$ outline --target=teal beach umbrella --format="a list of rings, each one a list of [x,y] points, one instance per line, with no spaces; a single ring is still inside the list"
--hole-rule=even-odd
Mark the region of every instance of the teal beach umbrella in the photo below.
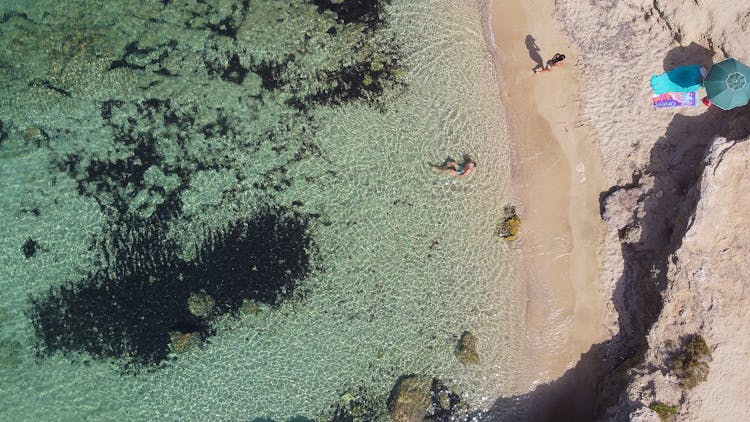
[[[747,104],[750,99],[750,67],[747,66],[733,58],[730,58],[712,66],[704,81],[704,85],[706,89],[708,97],[712,103],[725,110],[727,110]]]

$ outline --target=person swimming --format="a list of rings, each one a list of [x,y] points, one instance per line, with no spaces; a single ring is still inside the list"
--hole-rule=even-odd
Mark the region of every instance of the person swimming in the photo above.
[[[437,165],[432,167],[434,171],[451,174],[456,177],[463,177],[471,173],[476,167],[476,162],[470,159],[466,158],[463,163],[458,163],[457,161],[450,159],[446,160],[446,162],[441,165]]]

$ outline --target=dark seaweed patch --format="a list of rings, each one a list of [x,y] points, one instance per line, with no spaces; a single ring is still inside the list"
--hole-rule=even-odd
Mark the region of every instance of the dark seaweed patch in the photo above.
[[[240,150],[245,154],[250,154],[266,142],[272,142],[275,150],[288,164],[321,153],[313,143],[289,138],[290,134],[270,131],[260,136],[248,136],[234,125],[223,109],[205,109],[193,104],[179,105],[168,99],[151,98],[137,102],[109,100],[100,104],[100,114],[112,137],[105,149],[85,150],[85,144],[76,151],[62,153],[53,160],[56,169],[68,174],[77,184],[78,194],[95,199],[107,220],[104,230],[106,238],[92,240],[92,251],[97,254],[109,273],[138,273],[142,268],[158,266],[152,253],[141,255],[133,240],[144,238],[147,231],[168,232],[170,223],[183,216],[182,193],[189,188],[196,171],[222,171],[236,167],[231,151]],[[283,190],[293,185],[284,164],[257,173],[258,181],[251,185],[268,193]],[[239,172],[235,174],[236,182],[223,187],[220,206],[233,205],[247,187],[243,173]],[[201,113],[214,115],[215,119],[201,125],[196,124],[196,116]],[[169,180],[164,184],[148,177],[148,173],[164,175],[159,180]],[[158,235],[148,235],[154,244],[164,243]],[[214,149],[213,144],[222,145],[221,149]],[[101,244],[110,245],[102,249]]]
[[[112,110],[114,107],[118,107],[122,106],[123,102],[121,101],[111,99],[104,102],[100,105],[100,114],[103,120],[107,121],[111,120],[112,116]]]
[[[30,238],[22,245],[21,249],[24,255],[27,259],[32,257],[36,254],[38,246],[37,242]]]
[[[13,11],[6,12],[0,12],[0,24],[6,23],[14,18],[19,18],[33,23],[33,21],[29,19],[28,15],[26,13]]]
[[[272,91],[280,88],[288,84],[288,81],[283,78],[283,74],[287,67],[288,63],[294,60],[294,55],[287,55],[283,62],[277,62],[264,60],[245,67],[241,64],[241,60],[238,53],[234,53],[225,60],[204,58],[204,64],[209,75],[213,77],[218,76],[225,81],[241,84],[249,71],[257,74],[262,79],[262,86],[265,90]]]
[[[189,188],[194,173],[204,171],[225,171],[237,165],[232,153],[251,154],[267,142],[273,143],[273,149],[285,163],[295,162],[321,153],[312,142],[299,138],[299,133],[309,133],[312,122],[288,120],[287,116],[278,116],[290,132],[278,131],[278,125],[261,135],[239,127],[224,108],[205,108],[198,104],[176,104],[170,99],[151,98],[142,101],[128,102],[113,99],[100,103],[100,115],[112,136],[102,142],[107,144],[106,148],[87,149],[88,144],[83,143],[72,152],[67,151],[55,156],[52,163],[56,170],[66,173],[77,183],[78,194],[96,199],[102,212],[116,224],[125,224],[130,219],[170,221],[182,215],[182,193]],[[286,175],[284,165],[263,170],[257,185],[261,190],[278,191],[289,187],[292,182]],[[216,117],[201,124],[196,124],[197,115],[211,115]],[[240,186],[241,172],[235,175]],[[149,175],[162,175],[157,179],[151,179]],[[224,189],[230,194],[233,187],[228,186]]]
[[[0,120],[0,145],[2,145],[3,141],[4,141],[8,138],[8,134],[4,127],[4,122]]]
[[[71,97],[71,92],[64,89],[53,85],[50,81],[46,80],[41,81],[37,80],[33,80],[29,82],[29,86],[38,86],[46,88],[58,93],[66,97]]]
[[[336,13],[339,21],[344,24],[353,23],[361,23],[368,24],[372,29],[382,22],[383,4],[390,1],[378,0],[345,0],[341,1],[327,0],[312,0],[312,3],[316,5],[320,14],[327,10]]]
[[[293,108],[303,113],[307,112],[309,108],[307,104],[304,103],[302,99],[296,97],[292,97],[292,98],[285,100],[285,104],[288,106]]]
[[[305,102],[319,105],[340,105],[364,97],[365,92],[372,89],[376,93],[383,92],[379,85],[373,85],[367,88],[363,83],[366,73],[367,67],[367,63],[360,63],[355,65],[344,67],[334,72],[328,72],[319,79],[332,81],[328,86],[314,94],[307,95],[304,100]]]
[[[285,104],[303,113],[315,105],[322,106],[336,106],[356,101],[364,101],[376,108],[383,109],[384,106],[380,98],[387,88],[405,89],[406,85],[403,80],[400,53],[396,50],[384,52],[352,64],[342,64],[337,70],[323,71],[310,75],[303,79],[288,80],[284,78],[284,72],[289,62],[294,60],[294,56],[288,56],[285,63],[262,62],[257,65],[251,66],[251,70],[261,76],[263,88],[270,91],[283,88],[295,95],[285,101]],[[305,95],[299,93],[311,90],[315,92]]]
[[[226,36],[236,40],[236,35],[238,31],[239,27],[231,16],[227,16],[216,24],[207,24],[207,27],[213,32],[218,35]]]
[[[383,108],[383,104],[379,100],[386,88],[393,87],[405,88],[405,85],[397,74],[404,71],[399,66],[401,60],[396,52],[388,55],[380,53],[374,58],[348,66],[343,66],[336,71],[326,72],[317,76],[317,80],[328,81],[324,86],[315,93],[304,96],[303,104],[330,105],[339,105],[358,100],[365,100],[373,107]],[[294,101],[288,104],[295,105]]]
[[[204,338],[214,333],[209,324],[210,318],[200,318],[190,313],[187,304],[191,294],[203,290],[217,301],[210,316],[238,311],[244,298],[274,306],[293,295],[298,282],[308,274],[311,239],[307,233],[308,221],[303,217],[289,213],[282,209],[267,209],[251,219],[235,223],[223,230],[207,233],[194,261],[186,262],[177,258],[175,245],[159,237],[159,233],[144,227],[140,229],[140,238],[125,247],[133,251],[128,257],[131,261],[119,268],[114,277],[103,271],[91,274],[84,280],[53,288],[43,297],[32,298],[32,321],[37,337],[38,355],[42,357],[57,352],[86,352],[98,358],[116,359],[127,368],[157,364],[168,358],[170,331],[188,329]],[[138,262],[146,256],[152,257],[150,261]]]
[[[82,152],[68,153],[52,161],[58,170],[68,173],[77,182],[79,194],[95,198],[104,212],[117,220],[123,220],[130,211],[129,205],[137,195],[143,191],[163,198],[155,207],[154,214],[159,218],[170,218],[178,214],[181,207],[180,195],[187,187],[192,171],[219,167],[219,163],[211,164],[206,157],[202,162],[182,163],[168,165],[164,163],[164,155],[157,143],[168,141],[180,147],[184,145],[186,133],[193,131],[196,110],[192,108],[178,108],[173,106],[171,100],[151,98],[137,103],[126,103],[116,100],[110,100],[100,104],[100,115],[113,134],[112,154],[95,155]],[[166,192],[158,186],[147,186],[144,181],[145,174],[153,165],[165,174],[177,176],[180,181],[174,191]],[[186,151],[183,156],[186,161],[192,158]],[[112,215],[112,210],[116,210],[118,215]]]
[[[163,64],[165,60],[173,50],[177,47],[178,43],[176,40],[170,40],[166,42],[152,46],[141,47],[138,41],[134,41],[125,46],[123,54],[121,58],[110,63],[109,70],[121,68],[126,68],[136,70],[150,70],[156,73],[162,74],[169,71]]]
[[[41,212],[39,208],[37,207],[35,207],[30,209],[28,208],[23,208],[19,211],[23,214],[30,214],[36,217],[40,216],[41,214]]]
[[[249,0],[244,0],[238,4],[232,4],[228,15],[222,14],[226,12],[224,8],[218,9],[211,4],[214,2],[200,0],[196,2],[198,7],[194,10],[188,6],[184,12],[190,16],[184,23],[185,28],[203,30],[208,29],[214,34],[235,39],[239,28],[246,18],[249,10]],[[204,23],[207,18],[210,23]]]
[[[295,59],[293,55],[287,55],[285,62],[281,63],[264,60],[257,64],[251,66],[251,70],[261,77],[263,88],[269,91],[272,91],[279,88],[287,83],[282,76],[286,68],[288,63]]]
[[[239,55],[235,53],[230,59],[228,65],[224,70],[221,76],[221,79],[226,81],[231,82],[238,84],[242,84],[249,70],[241,65]]]

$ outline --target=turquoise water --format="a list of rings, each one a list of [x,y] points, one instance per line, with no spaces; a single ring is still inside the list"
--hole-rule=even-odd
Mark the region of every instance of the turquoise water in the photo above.
[[[327,419],[343,392],[361,387],[377,418],[384,418],[386,399],[398,376],[415,373],[440,378],[472,409],[480,409],[511,389],[519,368],[524,291],[512,281],[513,250],[493,237],[494,227],[508,201],[509,153],[494,69],[478,5],[444,0],[394,1],[371,14],[336,8],[336,3],[292,1],[204,2],[193,1],[57,2],[5,2],[0,3],[0,75],[2,215],[0,261],[0,371],[3,377],[0,417],[4,420],[260,420]],[[465,154],[478,161],[477,171],[462,180],[430,171],[430,164]],[[466,329],[478,336],[479,365],[462,365],[453,354],[457,339]],[[173,317],[169,332],[198,332],[198,345],[182,353],[155,327],[155,337],[143,333]],[[207,318],[188,314],[187,297],[203,286],[216,298],[216,308]],[[240,311],[239,302],[251,299],[258,312]],[[173,328],[189,320],[192,328]]]

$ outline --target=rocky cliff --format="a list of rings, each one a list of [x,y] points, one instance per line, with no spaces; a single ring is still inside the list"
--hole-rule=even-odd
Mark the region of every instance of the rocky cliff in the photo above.
[[[681,239],[679,248],[669,257],[661,312],[647,335],[648,346],[643,362],[630,370],[630,383],[609,417],[642,421],[659,420],[656,409],[663,415],[671,413],[683,420],[697,421],[718,420],[746,420],[750,412],[750,380],[748,376],[750,347],[750,296],[745,271],[750,259],[750,188],[750,139],[736,142],[717,137],[710,147],[700,179],[685,195],[698,198],[695,212],[687,218],[687,231]],[[706,351],[685,351],[692,339],[705,338]],[[685,361],[685,353],[693,353],[692,360]]]
[[[744,290],[743,264],[749,262],[750,236],[746,230],[750,150],[750,109],[746,106],[729,111],[701,107],[673,111],[651,109],[649,77],[681,65],[700,64],[707,68],[729,56],[750,63],[750,13],[746,5],[726,0],[685,2],[674,0],[635,0],[591,2],[556,0],[556,13],[582,54],[577,64],[586,78],[587,92],[582,95],[586,117],[581,123],[592,126],[602,157],[604,172],[612,186],[600,196],[602,217],[610,228],[602,250],[603,293],[611,298],[608,323],[613,339],[593,349],[596,359],[596,416],[603,420],[657,420],[661,418],[693,421],[750,419],[750,384],[743,377],[750,348],[750,311],[744,311],[750,294]]]

